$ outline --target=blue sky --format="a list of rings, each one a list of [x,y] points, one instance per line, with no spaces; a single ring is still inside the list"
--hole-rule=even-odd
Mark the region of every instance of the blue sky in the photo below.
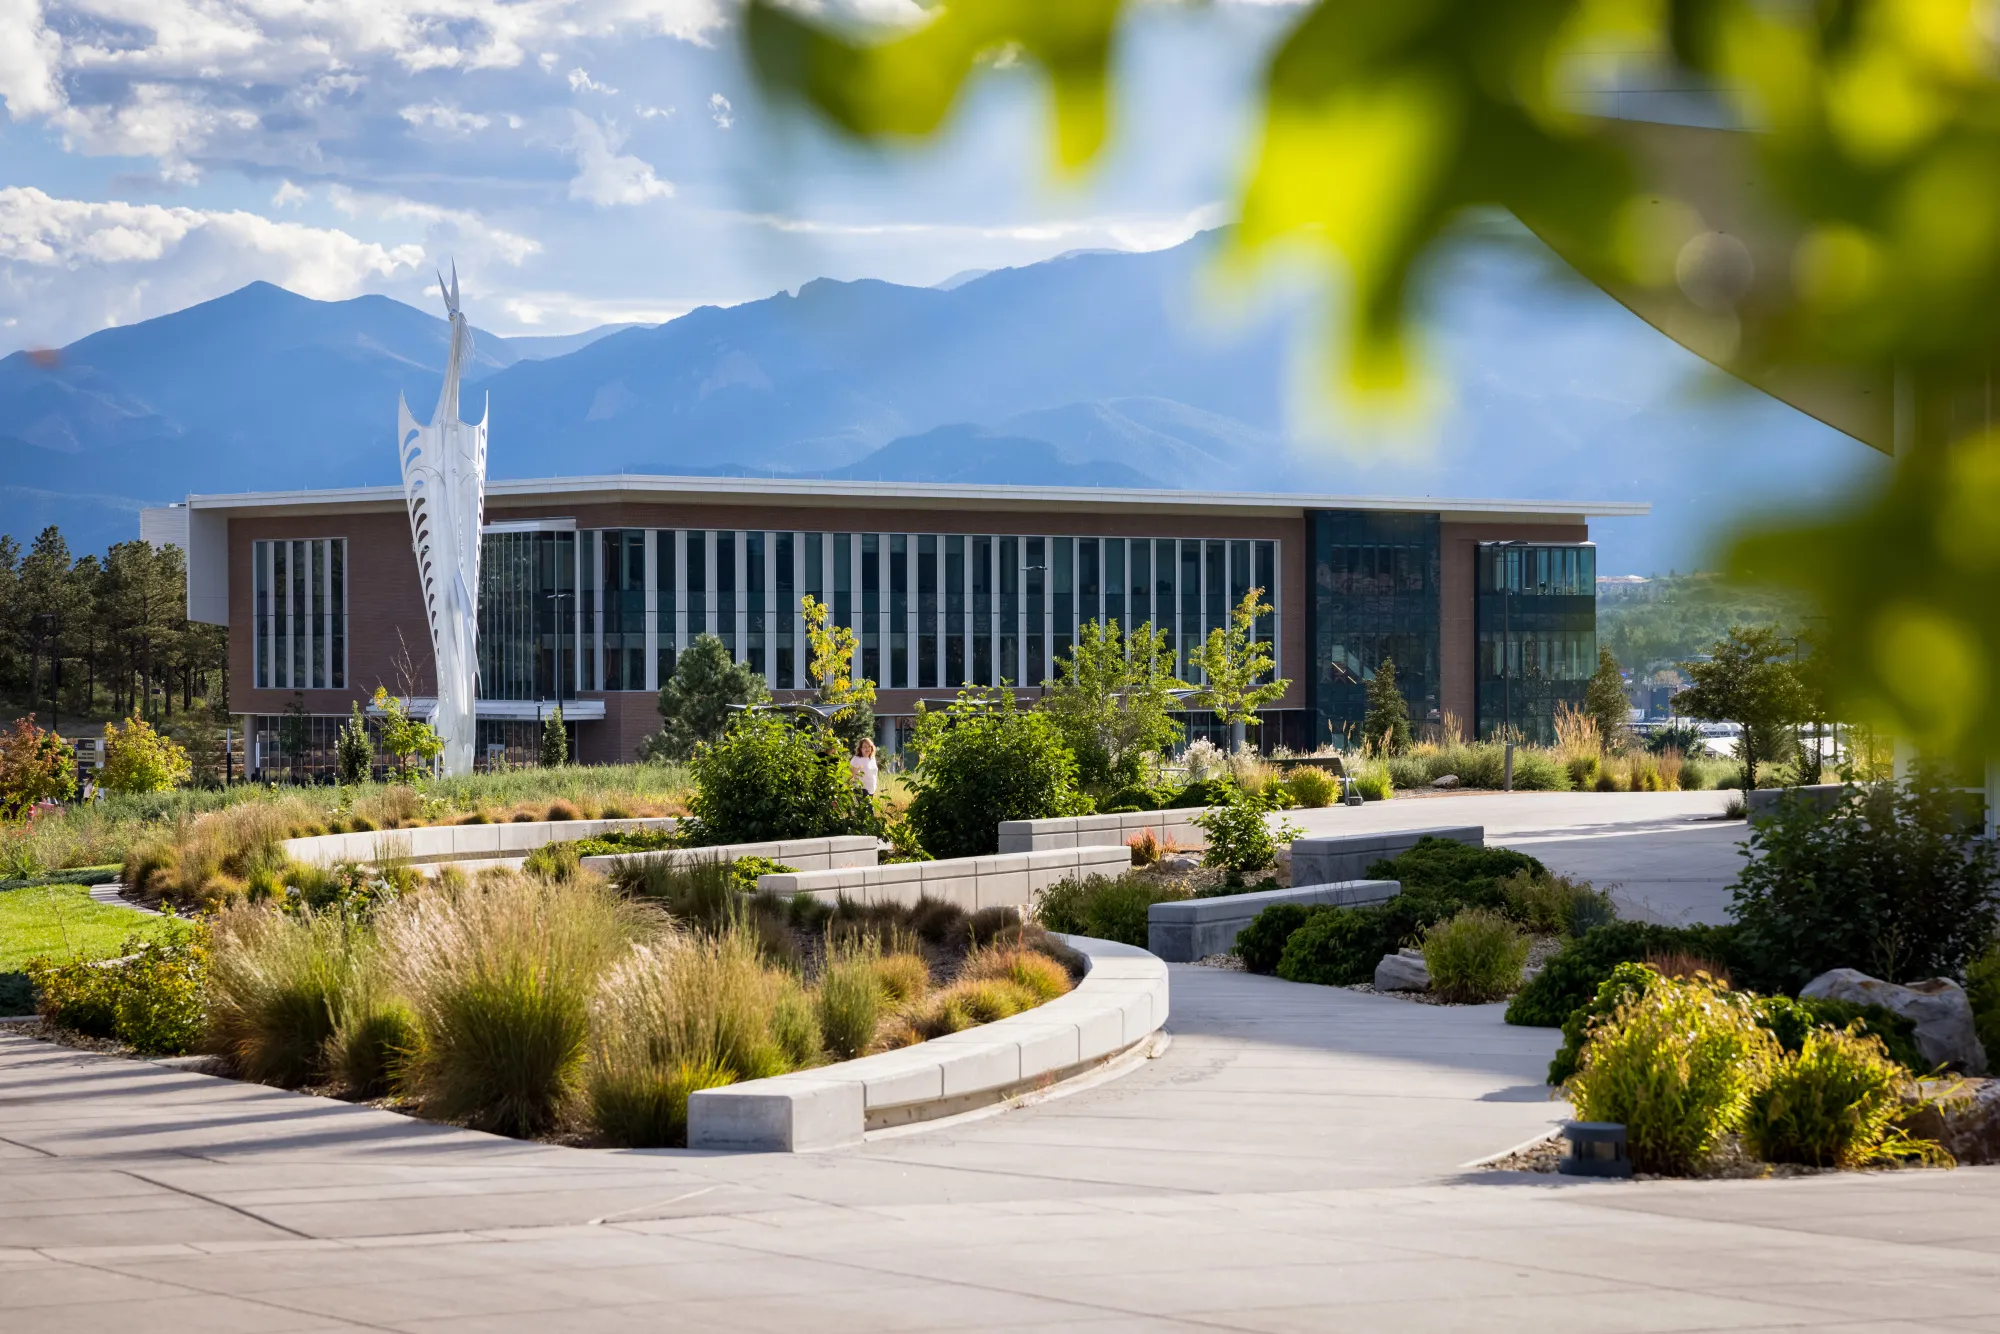
[[[1081,183],[1057,183],[1047,171],[1042,93],[1029,69],[989,70],[938,143],[889,153],[861,150],[759,100],[745,69],[732,5],[719,0],[118,0],[0,0],[0,350],[63,344],[101,327],[160,315],[262,278],[327,300],[377,291],[430,308],[433,266],[456,258],[474,321],[500,334],[564,333],[611,321],[668,319],[697,305],[754,299],[819,276],[933,283],[961,270],[1024,263],[1077,248],[1157,249],[1223,220],[1254,125],[1252,89],[1266,51],[1293,16],[1283,4],[1137,5],[1123,50],[1116,138],[1108,157]],[[844,0],[847,10],[892,20],[917,13],[907,0]]]

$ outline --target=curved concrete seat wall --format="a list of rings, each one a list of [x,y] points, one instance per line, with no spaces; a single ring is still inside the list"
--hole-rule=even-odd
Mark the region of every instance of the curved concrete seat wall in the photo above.
[[[519,822],[438,826],[315,836],[282,841],[280,847],[291,860],[314,865],[399,860],[417,863],[519,857],[548,843],[581,839],[618,830],[646,829],[671,830],[678,822],[673,817],[668,818]]]
[[[1131,868],[1129,851],[1122,843],[970,858],[760,875],[757,889],[789,897],[802,892],[829,900],[842,896],[866,904],[885,902],[913,903],[923,896],[955,903],[968,912],[995,905],[1027,910],[1036,892],[1069,876],[1118,876]]]
[[[1121,813],[1047,819],[1003,821],[998,825],[999,851],[1004,854],[1086,846],[1123,845],[1148,829],[1163,843],[1170,840],[1182,849],[1205,849],[1205,832],[1191,821],[1209,808],[1203,808]]]
[[[812,838],[584,857],[582,867],[608,876],[620,862],[666,862],[685,865],[711,860],[733,861],[740,858],[762,857],[806,871],[878,866],[881,843],[871,835]]]
[[[1280,902],[1307,905],[1359,906],[1384,902],[1400,893],[1400,882],[1387,880],[1358,880],[1333,884],[1323,884],[1153,904],[1148,909],[1148,942],[1151,952],[1165,961],[1187,963],[1230,951],[1239,933],[1264,909]]]
[[[714,1150],[799,1151],[856,1142],[868,1131],[948,1116],[1015,1097],[1103,1064],[1150,1038],[1166,1021],[1170,1009],[1166,964],[1146,951],[1117,943],[1072,936],[1058,937],[1085,956],[1089,970],[1071,993],[1022,1014],[902,1049],[816,1069],[696,1092],[689,1099],[689,1148]]]

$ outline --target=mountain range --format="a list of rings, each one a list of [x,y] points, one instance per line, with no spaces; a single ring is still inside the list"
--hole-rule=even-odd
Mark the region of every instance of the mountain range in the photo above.
[[[1353,426],[1305,428],[1296,365],[1318,293],[1283,290],[1225,333],[1195,299],[1215,233],[1153,253],[1083,252],[1024,267],[960,274],[933,288],[824,280],[733,307],[704,307],[663,325],[610,327],[575,335],[507,339],[478,331],[461,410],[472,418],[491,402],[490,472],[495,478],[636,472],[1558,499],[1653,500],[1653,517],[1597,522],[1601,570],[1647,572],[1698,565],[1714,532],[1757,508],[1825,499],[1882,467],[1867,447],[1720,378],[1596,290],[1548,281],[1549,262],[1515,239],[1466,246],[1429,275],[1420,327],[1439,393],[1420,444]],[[0,358],[0,529],[23,539],[56,521],[79,552],[137,535],[137,508],[199,493],[394,483],[394,398],[429,416],[447,350],[445,321],[384,296],[325,303],[256,283],[186,310],[91,335],[57,351]]]

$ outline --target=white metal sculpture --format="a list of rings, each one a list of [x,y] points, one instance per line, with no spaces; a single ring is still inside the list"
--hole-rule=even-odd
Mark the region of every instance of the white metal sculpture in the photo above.
[[[448,289],[438,275],[449,316],[450,342],[443,387],[430,425],[418,424],[399,393],[399,447],[402,476],[434,656],[438,703],[432,721],[444,744],[439,766],[446,775],[467,774],[473,769],[477,667],[477,604],[490,402],[477,425],[459,420],[460,377],[473,349],[469,327],[460,308],[456,266]]]

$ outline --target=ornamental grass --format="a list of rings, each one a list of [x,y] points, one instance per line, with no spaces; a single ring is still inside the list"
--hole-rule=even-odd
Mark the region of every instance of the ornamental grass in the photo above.
[[[388,906],[377,922],[390,973],[416,1018],[416,1043],[403,1070],[403,1084],[428,1116],[514,1136],[533,1136],[553,1129],[578,1086],[591,1032],[591,1006],[599,980],[635,940],[658,928],[648,913],[595,878],[558,881],[506,874],[487,876],[460,890],[437,888]]]
[[[368,930],[340,913],[282,912],[268,905],[237,905],[224,910],[211,925],[207,988],[207,1024],[203,1047],[227,1060],[243,1078],[290,1088],[315,1081],[326,1073],[325,1048],[334,1033],[343,998],[363,954],[373,948]]]

